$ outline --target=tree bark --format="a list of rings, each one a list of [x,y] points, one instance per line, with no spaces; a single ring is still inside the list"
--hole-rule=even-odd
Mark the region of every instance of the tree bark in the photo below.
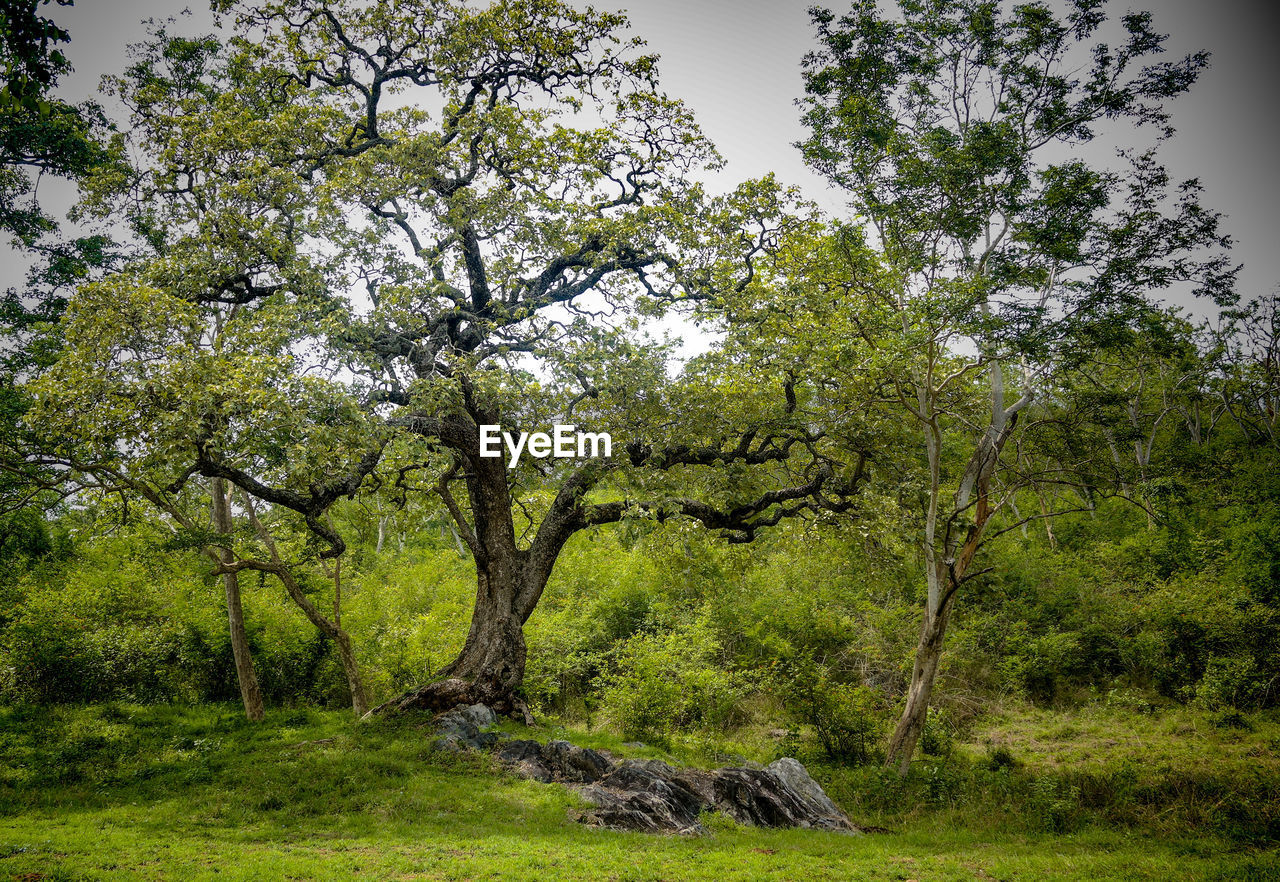
[[[531,713],[518,692],[524,677],[527,654],[523,627],[533,606],[526,611],[520,600],[534,593],[540,594],[546,580],[537,581],[526,558],[522,567],[517,560],[504,560],[501,565],[478,566],[476,598],[467,639],[456,658],[434,674],[432,681],[375,708],[374,712],[397,712],[416,709],[438,711],[451,709],[460,704],[486,704],[497,712],[532,722]]]
[[[433,680],[375,708],[373,713],[412,710],[449,710],[459,704],[485,703],[497,712],[533,720],[519,693],[525,671],[526,649],[523,628],[539,602],[561,550],[573,534],[592,525],[618,522],[631,509],[648,503],[585,503],[584,498],[606,473],[609,465],[590,459],[565,478],[529,542],[517,541],[513,511],[517,509],[509,484],[510,477],[503,457],[480,457],[478,425],[501,423],[497,412],[470,407],[467,411],[424,422],[455,455],[455,462],[440,478],[435,489],[455,522],[455,535],[475,559],[477,575],[476,598],[468,635],[457,657],[433,676]],[[824,462],[802,485],[767,492],[752,502],[724,511],[696,500],[680,500],[680,512],[716,529],[733,530],[750,542],[755,530],[808,509],[808,504],[792,504],[819,492],[832,473]],[[680,448],[659,458],[664,463],[705,461],[709,463],[752,459],[761,462],[786,460],[790,446],[776,447],[771,436],[751,451],[752,431],[733,449],[709,451]],[[469,512],[454,498],[452,484],[465,483]],[[656,455],[647,448],[627,452],[636,466]],[[860,461],[853,485],[860,479],[864,460]],[[464,397],[470,400],[468,382],[463,381]]]
[[[264,717],[263,702],[247,639],[238,582],[238,572],[224,572],[223,579],[229,623],[230,638],[240,691],[247,718],[252,721],[261,721]],[[216,532],[226,535],[233,531],[229,498],[224,480],[216,478],[211,480],[212,514],[213,525]],[[218,548],[217,553],[222,564],[232,563],[232,552],[225,548]]]
[[[347,679],[354,713],[362,717],[368,713],[369,704],[367,694],[349,635],[340,625],[340,581],[335,580],[335,598],[334,621],[329,620],[310,600],[281,558],[271,533],[258,517],[251,499],[246,496],[246,507],[250,521],[272,557],[269,565],[255,561],[255,568],[272,573],[280,580],[290,597],[314,626],[335,643]]]
[[[471,513],[470,523],[455,500],[448,485],[457,475],[457,469],[442,477],[437,490],[455,520],[457,534],[474,555],[477,573],[476,597],[468,635],[457,657],[432,676],[433,681],[410,691],[374,709],[375,713],[417,709],[441,711],[463,704],[484,703],[498,712],[532,722],[531,712],[517,693],[523,681],[527,654],[523,628],[540,599],[559,553],[567,539],[581,527],[581,496],[599,476],[599,470],[587,465],[565,482],[527,548],[517,545],[505,463],[499,458],[468,457],[464,476]],[[474,430],[464,432],[468,438],[479,438]]]
[[[925,517],[923,550],[927,582],[927,594],[919,641],[904,710],[887,747],[885,766],[897,765],[901,776],[908,772],[912,755],[923,731],[954,599],[983,540],[986,526],[995,511],[990,498],[991,481],[1003,449],[1023,410],[1032,400],[1030,389],[1010,407],[1005,406],[1004,377],[998,361],[992,361],[990,368],[991,419],[961,475],[951,511],[939,538],[940,461],[942,441],[936,414],[925,391],[919,392],[919,414],[925,423],[924,439],[930,467],[930,493]],[[962,538],[957,528],[961,518],[973,503],[973,518]]]
[[[354,712],[360,717],[368,713],[368,699],[351,640],[347,632],[320,612],[305,594],[287,567],[277,561],[272,569],[285,587],[291,598],[317,629],[334,641],[347,679]]]
[[[927,714],[942,652],[952,604],[950,595],[943,603],[941,610],[935,615],[927,611],[923,621],[904,711],[889,742],[886,757],[886,765],[897,765],[900,775],[905,776],[909,770],[910,762],[927,720]]]

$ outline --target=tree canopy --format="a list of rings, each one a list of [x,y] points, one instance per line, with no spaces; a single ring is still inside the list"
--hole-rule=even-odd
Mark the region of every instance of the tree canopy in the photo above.
[[[67,312],[65,356],[38,383],[37,422],[59,444],[52,457],[97,480],[171,499],[196,475],[220,479],[306,524],[314,560],[341,556],[346,542],[325,514],[338,499],[380,489],[438,494],[476,560],[480,582],[469,645],[447,673],[461,686],[504,701],[523,676],[523,624],[536,605],[559,551],[575,531],[629,517],[691,516],[738,539],[817,504],[816,494],[848,492],[857,475],[837,474],[818,432],[798,418],[796,380],[717,354],[670,378],[665,347],[642,334],[643,319],[757,284],[757,265],[787,223],[790,196],[772,180],[749,182],[727,196],[708,196],[694,174],[720,161],[683,106],[657,90],[655,60],[622,34],[626,18],[542,0],[500,2],[477,11],[462,3],[417,1],[386,5],[350,3],[220,4],[224,31],[196,39],[158,31],[112,88],[132,112],[127,138],[141,160],[132,169],[108,168],[87,182],[86,211],[128,219],[131,257],[119,271],[80,287]],[[525,459],[517,469],[479,454],[479,425],[538,430],[555,420],[613,434],[617,456],[571,465]]]

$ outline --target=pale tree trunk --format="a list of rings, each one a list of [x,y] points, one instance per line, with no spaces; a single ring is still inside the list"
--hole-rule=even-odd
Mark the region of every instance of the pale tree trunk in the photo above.
[[[903,712],[888,744],[885,766],[898,765],[900,774],[905,775],[925,723],[943,643],[948,617],[941,603],[943,575],[938,561],[936,544],[941,486],[941,459],[942,437],[937,414],[934,410],[930,387],[923,376],[917,379],[917,414],[924,424],[924,441],[930,480],[922,546],[927,586],[925,607],[912,675]]]
[[[950,595],[938,611],[926,610],[919,640],[903,713],[890,740],[886,756],[886,765],[898,764],[899,775],[906,775],[917,744],[923,732],[941,657],[952,603]]]
[[[886,752],[886,766],[897,766],[900,774],[905,775],[925,724],[956,593],[967,577],[970,564],[982,542],[984,531],[995,510],[990,503],[990,483],[1003,449],[1020,413],[1033,399],[1030,389],[1014,404],[1006,408],[1003,372],[997,360],[992,360],[989,371],[991,409],[990,422],[966,466],[957,489],[944,534],[939,538],[940,464],[942,437],[936,413],[929,409],[932,403],[923,390],[919,393],[921,413],[926,414],[925,441],[930,471],[930,494],[926,515],[923,547],[927,582],[927,596],[914,665],[903,713],[891,737]],[[975,511],[963,538],[953,528],[954,522],[972,507]]]
[[[263,701],[246,635],[237,572],[225,572],[223,576],[231,643],[239,687],[247,718],[253,721],[261,721],[264,717]],[[214,530],[223,535],[230,534],[233,528],[230,504],[224,480],[215,478],[211,481],[212,517]],[[231,564],[233,556],[229,549],[219,548],[215,550],[221,564]]]
[[[1037,496],[1039,500],[1042,517],[1048,543],[1050,550],[1057,551],[1057,540],[1052,528],[1052,519],[1050,516],[1050,504],[1046,501],[1043,492],[1038,492]],[[1093,506],[1089,506],[1090,515],[1094,514]]]

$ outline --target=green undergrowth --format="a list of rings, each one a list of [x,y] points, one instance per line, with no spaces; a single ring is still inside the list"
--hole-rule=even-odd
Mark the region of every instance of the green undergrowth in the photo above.
[[[187,707],[108,704],[88,707],[0,708],[0,879],[606,879],[628,880],[741,879],[1267,879],[1280,868],[1266,844],[1215,829],[1134,823],[1110,825],[1093,818],[1055,830],[1016,818],[1021,796],[1014,790],[1008,812],[975,799],[918,800],[927,761],[901,787],[901,802],[876,807],[872,795],[892,782],[876,768],[833,769],[814,764],[814,770],[858,822],[881,822],[890,832],[854,837],[811,831],[750,830],[716,818],[702,837],[653,836],[588,829],[572,819],[583,806],[566,788],[516,779],[482,756],[433,753],[421,719],[380,720],[359,725],[346,713],[300,709],[273,711],[262,725],[244,722],[233,705]],[[507,723],[510,732],[546,740],[561,737],[620,753],[701,762],[710,759],[705,742],[637,746],[607,732],[587,732],[549,722],[531,732]],[[710,751],[727,759],[763,759],[760,737],[745,737]],[[1026,724],[1041,738],[1050,723],[1034,716],[998,718],[988,731],[992,740]],[[1225,730],[1205,737],[1267,739],[1274,721],[1250,719],[1255,731]],[[1035,780],[1042,761],[1029,749],[1007,772]],[[970,775],[983,761],[960,753],[949,767]]]

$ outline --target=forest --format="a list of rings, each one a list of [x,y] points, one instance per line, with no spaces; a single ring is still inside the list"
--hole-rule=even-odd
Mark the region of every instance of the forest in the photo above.
[[[1245,289],[1223,207],[1163,159],[1180,132],[1174,105],[1211,66],[1207,52],[1173,53],[1159,16],[1102,0],[855,0],[849,8],[810,8],[796,151],[846,208],[833,212],[776,174],[722,185],[727,166],[624,13],[556,0],[213,0],[207,33],[181,18],[139,24],[128,65],[104,78],[99,100],[70,102],[59,90],[89,35],[59,25],[64,0],[2,0],[0,10],[0,219],[15,280],[0,305],[0,879],[1275,879],[1280,868],[1280,294]],[[76,194],[66,209],[42,197],[53,180]]]

